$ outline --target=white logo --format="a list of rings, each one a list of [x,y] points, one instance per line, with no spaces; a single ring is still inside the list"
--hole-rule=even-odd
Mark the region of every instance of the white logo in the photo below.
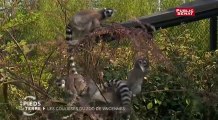
[[[35,114],[37,110],[41,110],[41,105],[40,101],[38,101],[37,102],[36,97],[32,96],[27,96],[23,99],[24,100],[20,102],[20,104],[21,108],[19,108],[23,111],[23,115],[28,116],[33,116]]]

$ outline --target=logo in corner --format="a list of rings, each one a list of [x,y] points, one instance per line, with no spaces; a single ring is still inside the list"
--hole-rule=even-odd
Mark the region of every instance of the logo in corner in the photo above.
[[[177,16],[195,16],[195,9],[190,7],[188,8],[177,8],[175,9],[176,15]]]
[[[23,112],[23,115],[28,116],[33,116],[36,112],[37,110],[41,110],[41,102],[36,100],[36,97],[34,96],[27,96],[22,100],[24,101],[20,101],[20,110],[24,111]]]

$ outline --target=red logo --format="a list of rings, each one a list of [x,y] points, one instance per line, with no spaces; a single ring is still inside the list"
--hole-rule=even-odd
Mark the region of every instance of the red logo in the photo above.
[[[176,16],[195,16],[195,9],[193,8],[176,8]]]

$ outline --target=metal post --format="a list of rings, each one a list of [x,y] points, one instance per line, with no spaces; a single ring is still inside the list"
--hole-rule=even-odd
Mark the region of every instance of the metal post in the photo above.
[[[186,0],[183,0],[183,3],[186,3]]]
[[[217,48],[217,16],[213,16],[215,17],[211,17],[210,20],[210,51],[215,51]]]
[[[158,0],[158,11],[161,11],[161,0]]]

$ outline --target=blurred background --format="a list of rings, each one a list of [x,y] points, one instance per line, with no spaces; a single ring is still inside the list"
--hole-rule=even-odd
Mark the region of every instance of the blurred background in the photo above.
[[[89,8],[102,8],[107,7],[116,9],[117,11],[113,17],[106,21],[106,24],[113,23],[118,23],[133,20],[142,16],[146,16],[172,8],[193,0],[1,0],[0,5],[0,81],[0,120],[15,120],[16,116],[13,110],[19,107],[19,100],[29,94],[29,88],[22,84],[16,84],[10,81],[22,80],[24,79],[32,81],[45,90],[49,95],[57,97],[63,97],[53,83],[53,78],[65,72],[66,58],[66,46],[64,43],[65,27],[71,16],[78,11]],[[157,63],[151,65],[151,70],[144,83],[142,92],[133,103],[134,110],[136,115],[145,120],[214,120],[218,118],[218,51],[209,52],[209,21],[208,19],[156,31],[154,34],[154,41],[156,45],[160,49],[162,54],[171,61],[177,70],[177,73],[166,69],[163,65]],[[132,67],[133,52],[128,42],[121,45],[115,42],[110,43],[98,44],[95,48],[96,53],[90,54],[90,56],[102,55],[97,57],[102,62],[98,64],[103,64],[104,80],[119,79],[126,79],[128,72]],[[86,62],[88,58],[79,57],[78,63]],[[39,116],[35,116],[28,119],[37,119]],[[83,65],[81,69],[87,69]],[[115,53],[112,57],[109,54]],[[12,107],[9,109],[8,103]],[[103,45],[104,49],[100,49]],[[3,82],[8,82],[7,85]]]

